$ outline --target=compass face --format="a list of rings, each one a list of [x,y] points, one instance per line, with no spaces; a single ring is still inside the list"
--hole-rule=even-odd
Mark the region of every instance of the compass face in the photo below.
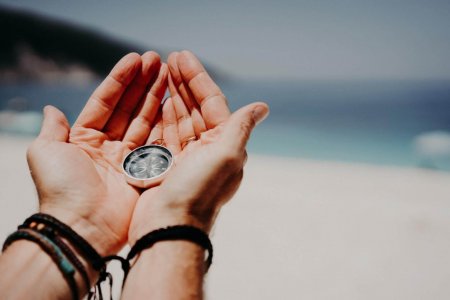
[[[172,162],[172,156],[169,150],[163,146],[155,145],[148,145],[136,149],[129,154],[124,161],[123,165],[124,171],[130,176],[137,179],[150,179],[162,175],[170,166]]]

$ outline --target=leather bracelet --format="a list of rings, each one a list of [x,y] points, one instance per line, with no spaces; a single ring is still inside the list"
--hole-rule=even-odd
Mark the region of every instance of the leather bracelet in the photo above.
[[[65,238],[74,245],[89,262],[96,271],[101,271],[105,269],[106,265],[102,258],[94,248],[83,238],[68,226],[60,221],[54,217],[47,214],[39,213],[31,216],[25,220],[24,225],[28,225],[32,222],[42,223],[49,226],[53,228],[57,233]]]
[[[186,240],[195,243],[203,248],[208,251],[208,255],[205,261],[205,274],[209,268],[212,263],[213,253],[213,248],[210,240],[207,234],[202,230],[192,226],[186,225],[177,225],[175,226],[171,226],[155,230],[141,237],[135,244],[131,249],[127,256],[127,260],[130,261],[140,252],[145,249],[152,247],[155,243],[160,241],[175,240]]]

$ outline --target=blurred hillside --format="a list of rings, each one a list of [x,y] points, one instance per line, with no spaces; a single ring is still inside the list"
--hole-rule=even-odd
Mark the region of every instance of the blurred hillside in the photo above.
[[[167,56],[167,51],[163,51],[152,46],[150,47],[128,43],[86,28],[60,20],[52,19],[31,12],[15,10],[0,6],[0,33],[3,41],[0,50],[0,80],[4,82],[28,81],[51,82],[88,82],[97,77],[104,77],[115,63],[123,56],[130,52],[142,53],[148,50],[158,51],[163,57]],[[216,78],[223,79],[214,68],[207,68]]]

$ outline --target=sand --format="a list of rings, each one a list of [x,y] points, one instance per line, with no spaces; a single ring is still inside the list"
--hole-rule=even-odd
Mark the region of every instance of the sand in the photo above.
[[[243,183],[238,193],[231,202],[224,207],[213,232],[212,238],[215,249],[214,262],[206,279],[208,299],[440,299],[450,299],[450,190],[450,173],[408,168],[383,167],[370,165],[312,161],[298,159],[258,156],[250,153]],[[23,219],[35,211],[37,204],[36,194],[27,167],[25,155],[30,139],[2,135],[0,139],[1,158],[0,207],[0,240],[4,239]],[[113,266],[113,273],[119,273]]]

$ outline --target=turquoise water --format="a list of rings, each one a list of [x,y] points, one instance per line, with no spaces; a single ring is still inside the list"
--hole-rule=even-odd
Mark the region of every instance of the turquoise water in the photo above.
[[[450,170],[450,148],[446,157],[424,157],[415,151],[414,140],[419,134],[436,131],[450,132],[450,81],[408,81],[404,80],[390,81],[312,81],[290,82],[257,82],[231,86],[225,86],[225,92],[233,105],[256,100],[265,100],[271,105],[271,113],[270,118],[256,130],[249,147],[254,152],[315,159],[342,161],[353,161],[386,165],[409,166],[424,166]]]
[[[255,82],[228,82],[221,85],[233,110],[252,101],[261,100],[268,102],[271,108],[271,116],[255,130],[249,145],[249,151],[265,154],[338,161],[354,161],[374,164],[408,166],[423,165],[450,170],[450,153],[447,157],[425,158],[415,153],[413,141],[421,133],[435,131],[450,132],[450,81],[409,81],[405,80],[387,81],[339,81]],[[9,109],[19,103],[22,110],[40,111],[45,104],[52,104],[62,109],[69,117],[73,121],[97,83],[88,86],[40,85],[36,84],[0,85],[0,110]]]

